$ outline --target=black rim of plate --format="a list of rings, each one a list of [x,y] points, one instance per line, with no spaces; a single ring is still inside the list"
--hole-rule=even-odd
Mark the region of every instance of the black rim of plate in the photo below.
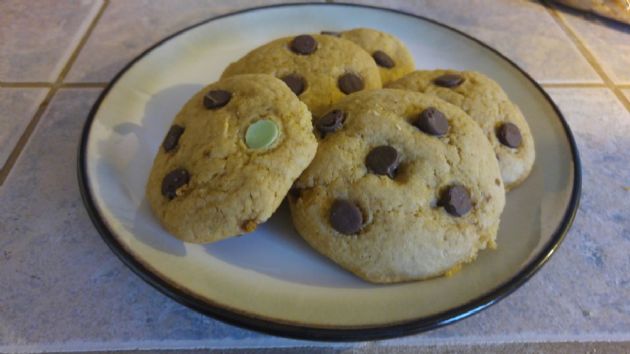
[[[135,273],[158,290],[175,300],[199,312],[225,322],[246,328],[275,335],[302,339],[336,341],[354,341],[389,338],[413,334],[433,329],[456,322],[477,313],[501,300],[522,285],[540,269],[557,249],[571,226],[578,208],[581,191],[581,164],[576,144],[572,133],[564,117],[554,102],[536,81],[515,63],[493,48],[479,40],[465,33],[431,19],[397,10],[374,6],[340,3],[289,3],[251,8],[213,17],[179,31],[161,40],[143,52],[126,65],[112,80],[99,97],[90,111],[83,129],[78,151],[78,181],[83,201],[93,223],[110,249]],[[92,123],[104,99],[122,76],[138,61],[165,42],[189,30],[218,19],[239,14],[272,8],[310,5],[344,7],[363,7],[405,15],[443,27],[471,40],[490,50],[509,63],[528,79],[540,92],[554,109],[562,124],[572,152],[574,167],[574,182],[569,203],[560,224],[554,232],[549,241],[534,259],[508,281],[467,303],[437,314],[412,320],[407,322],[373,327],[341,328],[323,328],[281,323],[246,315],[199,299],[169,283],[155,274],[139,261],[120,244],[99,213],[89,188],[86,166],[87,162],[86,148]]]

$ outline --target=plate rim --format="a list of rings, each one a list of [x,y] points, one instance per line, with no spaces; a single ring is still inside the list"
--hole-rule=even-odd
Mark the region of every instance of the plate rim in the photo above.
[[[143,280],[172,299],[198,312],[230,324],[264,333],[291,338],[326,341],[358,341],[391,338],[414,334],[438,328],[458,321],[471,316],[500,301],[525,283],[547,262],[563,241],[575,218],[580,203],[582,180],[582,168],[578,149],[572,131],[560,110],[548,94],[526,71],[493,47],[466,33],[450,26],[429,18],[400,10],[371,5],[337,2],[304,2],[275,4],[247,8],[211,17],[177,31],[163,38],[144,50],[124,66],[111,80],[101,93],[93,105],[83,126],[78,146],[77,163],[77,175],[79,188],[83,203],[93,224],[103,240],[114,254],[130,269]],[[204,301],[160,277],[131,253],[120,243],[99,212],[89,187],[87,168],[87,145],[92,125],[103,101],[122,76],[139,61],[155,49],[172,39],[190,30],[219,19],[255,11],[283,7],[310,6],[322,6],[347,7],[359,7],[405,15],[440,26],[473,41],[496,54],[521,73],[543,96],[553,109],[560,121],[569,144],[573,162],[573,177],[574,181],[570,199],[561,221],[548,241],[526,266],[502,284],[463,304],[435,314],[389,325],[381,325],[361,327],[322,327],[282,322],[277,320],[263,318],[221,305]]]

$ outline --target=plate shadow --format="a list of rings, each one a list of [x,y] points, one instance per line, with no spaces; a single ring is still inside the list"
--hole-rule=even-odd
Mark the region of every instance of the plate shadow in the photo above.
[[[271,218],[254,232],[250,234],[225,240],[204,246],[209,254],[231,264],[286,281],[310,285],[340,288],[373,288],[377,286],[366,282],[349,273],[315,251],[299,236],[292,223],[289,207],[285,200]]]

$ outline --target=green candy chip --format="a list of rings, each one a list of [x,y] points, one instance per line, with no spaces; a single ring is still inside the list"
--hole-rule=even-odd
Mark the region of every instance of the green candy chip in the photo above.
[[[251,149],[264,149],[270,147],[277,139],[279,135],[279,129],[277,125],[273,120],[263,119],[251,124],[247,129],[245,137],[245,144]]]

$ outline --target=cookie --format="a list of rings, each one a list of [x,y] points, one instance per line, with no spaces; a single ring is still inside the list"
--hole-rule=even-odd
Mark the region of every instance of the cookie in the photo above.
[[[378,67],[383,85],[395,80],[411,72],[415,69],[415,65],[412,55],[402,41],[390,34],[367,28],[358,28],[347,31],[339,32],[338,35],[342,38],[352,41],[368,52],[372,57]]]
[[[289,200],[294,225],[300,234],[312,247],[344,268],[370,282],[387,283],[424,279],[441,275],[464,263],[474,260],[479,249],[494,248],[500,215],[506,199],[498,164],[491,146],[476,123],[457,107],[435,97],[412,91],[381,89],[353,94],[333,105],[328,113],[315,120],[315,127],[320,140],[317,153],[313,161],[294,185]]]
[[[378,68],[369,54],[352,42],[332,36],[322,35],[301,35],[294,37],[287,37],[275,40],[255,49],[236,62],[230,64],[222,74],[223,78],[246,73],[261,73],[270,74],[284,81],[291,89],[308,107],[316,115],[323,113],[330,105],[349,94],[357,91],[382,87]]]
[[[627,0],[554,0],[557,2],[580,10],[589,11],[598,15],[629,24],[630,24],[630,2]]]
[[[279,205],[295,180],[307,166],[315,154],[317,143],[312,131],[311,115],[307,108],[283,82],[271,76],[253,74],[230,77],[203,88],[186,103],[174,119],[155,158],[146,189],[147,198],[154,213],[168,231],[181,240],[194,243],[206,243],[253,231],[257,225],[267,220]]]
[[[496,82],[481,73],[470,71],[440,70],[431,71],[416,71],[388,85],[390,88],[406,89],[435,95],[459,107],[471,116],[480,126],[493,147],[501,169],[501,174],[507,190],[511,189],[519,185],[530,174],[535,158],[535,150],[533,138],[529,127],[519,108],[509,100],[508,96]]]

